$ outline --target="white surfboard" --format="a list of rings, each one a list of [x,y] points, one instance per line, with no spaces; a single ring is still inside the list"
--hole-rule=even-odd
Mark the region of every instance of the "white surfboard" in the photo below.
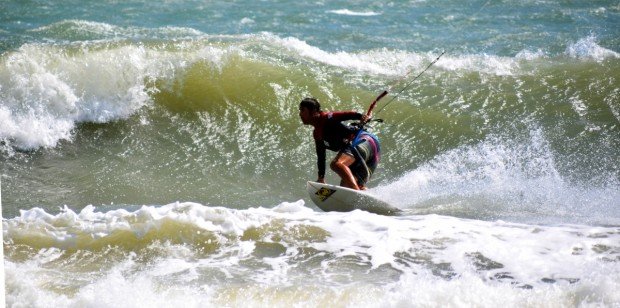
[[[346,212],[358,209],[378,214],[387,215],[394,215],[401,211],[401,210],[391,205],[364,191],[360,191],[340,186],[309,181],[307,183],[307,190],[311,199],[318,207],[324,211],[331,211]]]

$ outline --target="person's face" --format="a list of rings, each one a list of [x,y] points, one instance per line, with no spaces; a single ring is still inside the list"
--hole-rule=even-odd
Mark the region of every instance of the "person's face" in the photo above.
[[[313,111],[310,109],[306,107],[300,107],[300,110],[299,115],[303,124],[307,125],[311,124],[311,120],[313,116]]]

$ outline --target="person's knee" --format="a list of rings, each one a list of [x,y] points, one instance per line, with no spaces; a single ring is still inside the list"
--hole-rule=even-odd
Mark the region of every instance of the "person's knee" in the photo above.
[[[347,166],[336,160],[335,160],[330,163],[330,168],[335,172],[339,173],[340,170],[344,170],[344,166],[345,167]]]

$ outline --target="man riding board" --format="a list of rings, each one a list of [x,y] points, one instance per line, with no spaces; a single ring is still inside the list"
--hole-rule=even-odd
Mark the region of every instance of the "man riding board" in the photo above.
[[[314,129],[313,134],[317,155],[318,177],[317,182],[324,183],[326,151],[327,149],[337,152],[329,167],[341,177],[341,186],[357,190],[367,189],[365,185],[376,168],[380,157],[380,145],[376,136],[362,129],[345,125],[342,121],[359,120],[362,126],[370,120],[371,116],[352,111],[339,111],[327,112],[321,111],[320,103],[314,98],[305,98],[299,104],[299,115],[304,125],[312,125]]]

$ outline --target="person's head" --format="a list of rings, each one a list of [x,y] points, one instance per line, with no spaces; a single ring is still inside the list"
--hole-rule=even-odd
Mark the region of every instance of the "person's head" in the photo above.
[[[313,98],[304,98],[300,103],[299,108],[300,112],[299,114],[303,124],[311,124],[311,121],[315,114],[320,113],[321,109],[320,104],[317,99]]]
[[[309,109],[314,112],[320,112],[321,107],[320,104],[316,98],[306,97],[308,98],[304,98],[300,103],[300,111],[302,108],[306,108]]]

